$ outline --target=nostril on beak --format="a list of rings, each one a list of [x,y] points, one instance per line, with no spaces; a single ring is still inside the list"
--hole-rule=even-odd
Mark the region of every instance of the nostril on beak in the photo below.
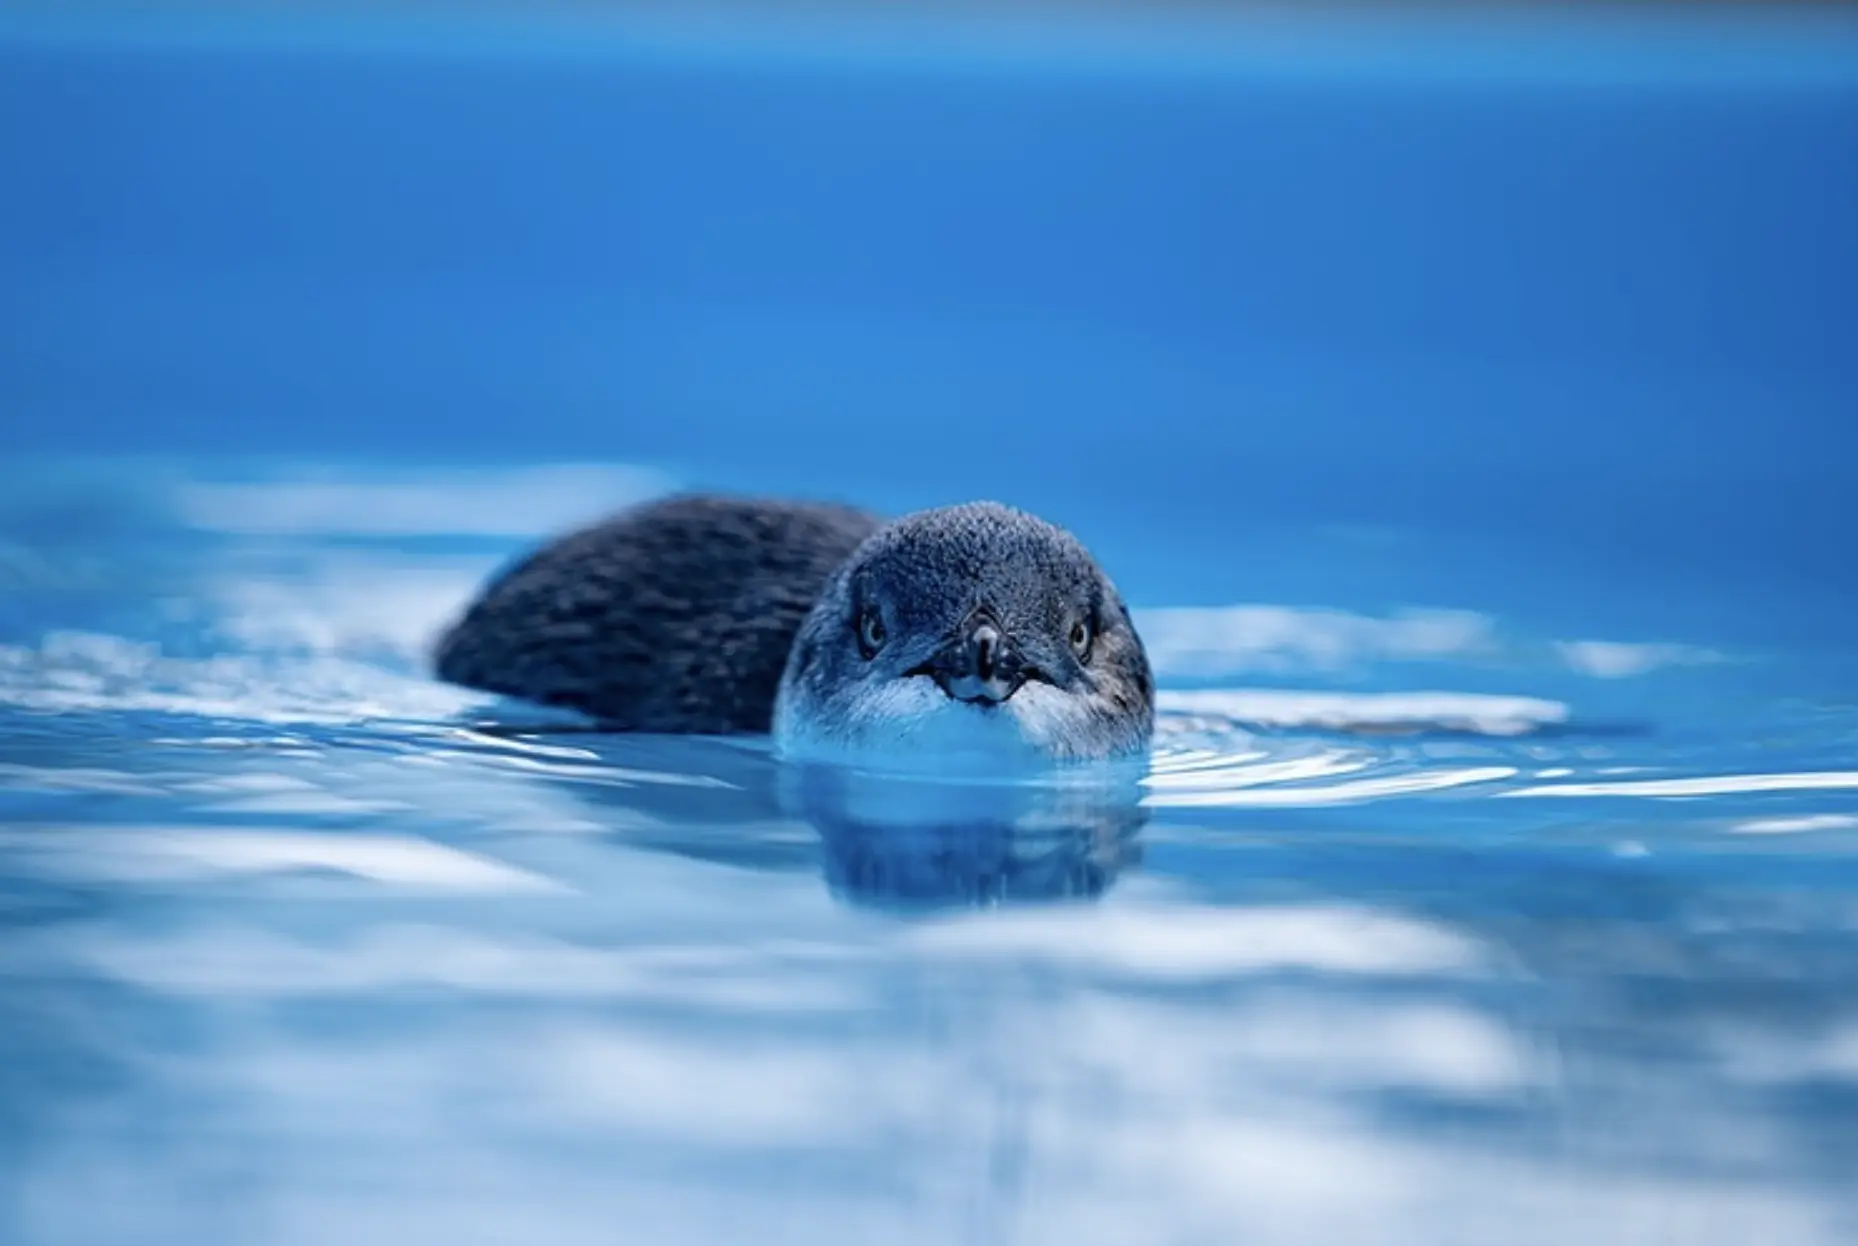
[[[964,630],[956,632],[933,657],[905,674],[930,676],[950,698],[972,704],[997,705],[1011,698],[1027,679],[1039,676],[991,617],[978,613]]]
[[[997,667],[1000,638],[996,629],[989,625],[984,624],[977,628],[972,637],[975,653],[975,668],[977,676],[983,681],[990,681],[994,676]]]

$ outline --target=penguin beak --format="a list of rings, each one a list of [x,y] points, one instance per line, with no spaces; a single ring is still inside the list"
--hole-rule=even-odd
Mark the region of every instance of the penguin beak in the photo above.
[[[930,675],[951,699],[989,706],[1007,701],[1030,678],[1038,676],[990,613],[982,611],[972,616],[957,635],[927,662],[907,673]]]

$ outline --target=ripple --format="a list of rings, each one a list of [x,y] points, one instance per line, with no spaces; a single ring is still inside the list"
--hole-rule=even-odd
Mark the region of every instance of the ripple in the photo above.
[[[1501,794],[1508,797],[1591,797],[1595,796],[1690,797],[1793,791],[1858,790],[1858,771],[1725,775],[1675,778],[1548,784],[1514,789]]]
[[[1361,770],[1370,764],[1367,754],[1330,750],[1281,760],[1267,760],[1270,754],[1255,751],[1230,757],[1204,751],[1185,756],[1157,755],[1150,775],[1142,782],[1152,790],[1170,791],[1211,788],[1230,790],[1273,783],[1319,779]]]
[[[1418,772],[1348,781],[1336,784],[1283,787],[1250,786],[1241,778],[1231,785],[1165,792],[1148,796],[1143,803],[1150,807],[1311,807],[1356,804],[1398,796],[1415,795],[1501,781],[1517,775],[1515,767],[1491,766]]]
[[[727,781],[706,775],[625,767],[595,758],[594,764],[579,764],[530,756],[504,755],[488,751],[467,752],[439,749],[425,754],[434,759],[469,757],[474,762],[499,768],[585,784],[630,786],[643,784],[664,786],[730,789],[736,786]]]
[[[1517,777],[1521,770],[1514,764],[1450,766],[1422,765],[1424,754],[1404,753],[1384,744],[1343,747],[1282,737],[1255,738],[1231,720],[1186,719],[1158,724],[1158,747],[1143,782],[1145,806],[1158,809],[1279,808],[1351,805],[1496,783]],[[1386,713],[1405,712],[1398,698],[1321,698],[1317,722],[1335,723],[1334,710],[1352,715],[1356,700],[1383,700]],[[1286,694],[1286,700],[1299,700],[1302,694]]]

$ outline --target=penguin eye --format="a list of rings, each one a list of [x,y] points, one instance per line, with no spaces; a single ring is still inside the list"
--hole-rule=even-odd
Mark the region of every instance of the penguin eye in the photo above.
[[[1080,662],[1088,662],[1094,638],[1094,630],[1087,620],[1079,619],[1074,623],[1070,632],[1069,641],[1075,655]]]
[[[883,645],[886,639],[886,632],[879,612],[873,607],[863,611],[857,619],[857,637],[862,654],[866,660],[873,658]]]

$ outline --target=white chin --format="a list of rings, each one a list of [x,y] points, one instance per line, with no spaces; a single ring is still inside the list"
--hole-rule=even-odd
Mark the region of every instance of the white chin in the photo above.
[[[937,765],[960,758],[1001,762],[1037,762],[1090,754],[1084,733],[1089,720],[1076,698],[1046,684],[1029,683],[999,705],[977,705],[949,698],[929,677],[915,676],[889,682],[857,700],[843,723],[800,722],[797,715],[782,725],[781,749],[791,755],[879,755],[886,759]]]

